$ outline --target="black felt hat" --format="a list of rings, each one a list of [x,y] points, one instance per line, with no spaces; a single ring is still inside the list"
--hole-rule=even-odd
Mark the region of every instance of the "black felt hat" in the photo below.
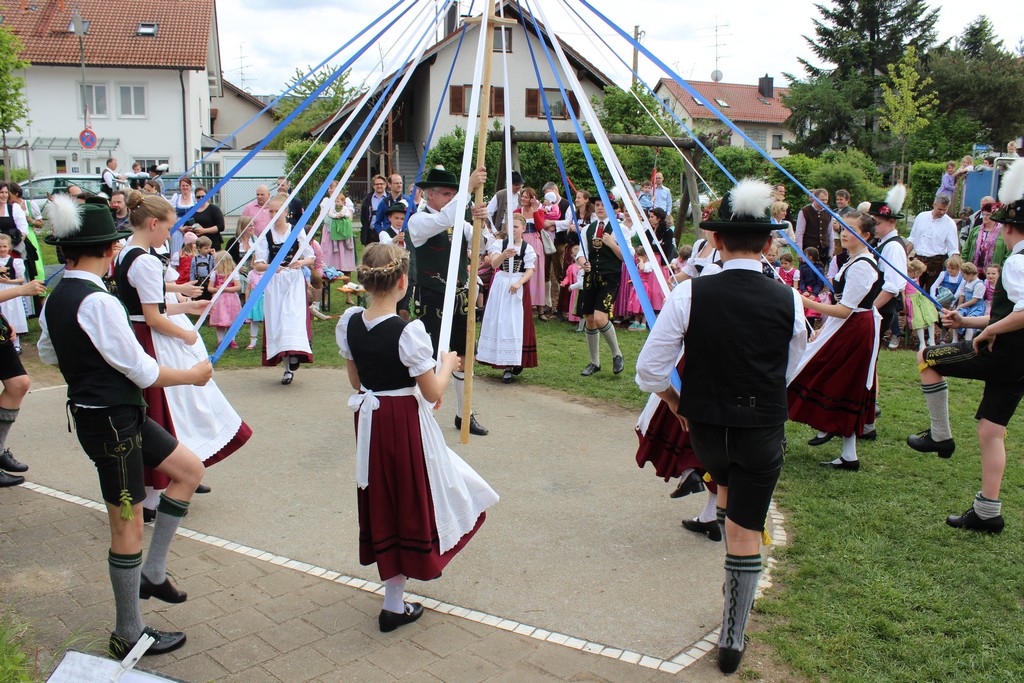
[[[906,196],[906,187],[900,184],[892,187],[889,191],[884,201],[879,201],[871,202],[867,213],[875,217],[885,219],[902,219],[906,217],[901,212]]]
[[[420,181],[415,184],[422,189],[441,188],[446,188],[458,190],[460,186],[458,177],[453,172],[440,168],[432,168]]]
[[[722,200],[718,212],[717,220],[704,221],[700,225],[701,229],[724,233],[770,233],[775,227],[769,216],[769,209],[773,201],[773,187],[763,181],[748,178],[740,180]]]
[[[384,213],[387,217],[394,213],[400,213],[405,214],[408,210],[408,206],[403,202],[399,201],[387,208]]]
[[[67,195],[56,193],[43,211],[44,223],[51,231],[43,240],[48,244],[59,246],[95,245],[108,244],[130,236],[132,231],[117,231],[109,208],[101,204],[81,204]]]

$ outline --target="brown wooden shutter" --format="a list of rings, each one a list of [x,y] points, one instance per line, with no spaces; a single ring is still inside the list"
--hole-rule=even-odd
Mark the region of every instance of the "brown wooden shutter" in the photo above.
[[[452,85],[450,88],[450,94],[449,98],[450,102],[450,115],[467,115],[464,98],[465,89],[463,85]]]
[[[525,99],[526,103],[525,108],[525,116],[537,118],[541,116],[540,98],[538,89],[527,88],[526,91],[526,95]]]
[[[504,103],[504,87],[491,86],[490,108],[491,116],[497,117],[501,117],[505,116]]]
[[[569,101],[568,103],[571,108],[574,115],[578,118],[580,114],[580,110],[579,103],[573,91],[565,90]]]

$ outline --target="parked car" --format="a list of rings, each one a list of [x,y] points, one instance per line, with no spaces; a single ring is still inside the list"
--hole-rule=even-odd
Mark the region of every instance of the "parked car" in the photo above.
[[[91,174],[56,174],[37,176],[20,184],[24,192],[24,197],[27,202],[31,202],[35,216],[42,208],[51,194],[67,192],[68,187],[75,185],[88,192],[97,193],[101,191],[101,180],[99,175]]]

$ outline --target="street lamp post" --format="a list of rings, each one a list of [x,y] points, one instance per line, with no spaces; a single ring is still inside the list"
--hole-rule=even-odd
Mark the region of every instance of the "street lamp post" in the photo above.
[[[84,47],[84,42],[83,38],[88,28],[88,23],[84,21],[77,8],[74,8],[72,16],[72,23],[73,33],[78,37],[82,74],[81,97],[82,101],[83,121],[83,128],[89,128],[87,115],[88,109],[86,94],[86,69]]]

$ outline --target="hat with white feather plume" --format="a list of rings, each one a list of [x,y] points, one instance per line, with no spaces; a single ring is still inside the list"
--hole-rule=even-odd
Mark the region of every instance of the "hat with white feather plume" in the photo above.
[[[746,178],[739,181],[723,199],[719,208],[717,220],[704,221],[699,225],[702,229],[721,232],[769,233],[774,228],[768,211],[774,201],[772,186],[761,180]]]
[[[879,201],[871,202],[867,214],[884,219],[903,219],[905,216],[901,213],[906,197],[906,188],[903,184],[898,184],[889,189],[885,201]]]
[[[1003,206],[991,216],[991,220],[1006,225],[1024,226],[1024,161],[1020,160],[1014,162],[1002,176],[998,194],[999,201]]]
[[[66,194],[55,194],[43,210],[44,225],[51,231],[44,239],[46,243],[59,246],[96,245],[111,243],[131,235],[130,231],[117,231],[109,208],[99,204],[82,204]]]

